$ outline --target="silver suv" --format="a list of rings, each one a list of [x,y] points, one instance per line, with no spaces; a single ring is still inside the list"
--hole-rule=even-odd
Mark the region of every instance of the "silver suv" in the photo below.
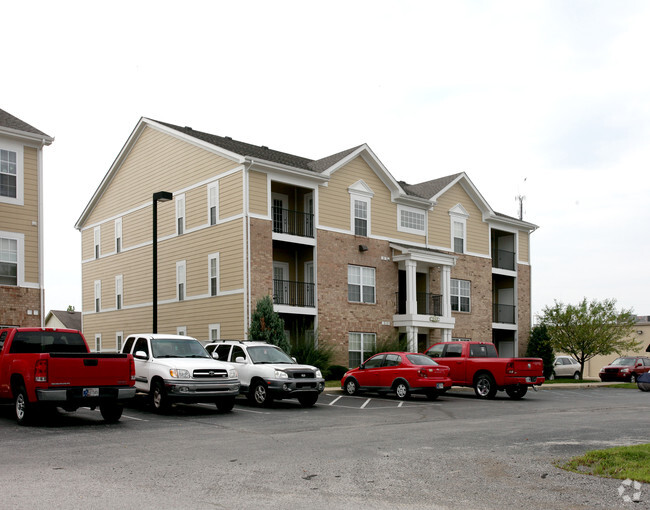
[[[275,345],[257,341],[223,340],[206,345],[206,350],[219,360],[233,363],[238,372],[241,384],[240,393],[246,395],[251,403],[258,406],[271,404],[274,399],[297,398],[303,407],[312,407],[316,402],[319,395],[324,389],[324,379],[319,369],[313,366],[297,364],[295,360]]]
[[[549,380],[553,380],[558,377],[572,378],[576,380],[580,380],[580,365],[572,356],[561,355],[555,357],[554,368]]]

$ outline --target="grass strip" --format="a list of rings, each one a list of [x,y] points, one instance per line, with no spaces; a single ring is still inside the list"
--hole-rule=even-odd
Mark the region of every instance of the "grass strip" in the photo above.
[[[572,459],[564,464],[557,464],[560,468],[578,473],[617,479],[629,479],[641,482],[650,483],[650,443],[637,445],[590,451],[583,455]]]

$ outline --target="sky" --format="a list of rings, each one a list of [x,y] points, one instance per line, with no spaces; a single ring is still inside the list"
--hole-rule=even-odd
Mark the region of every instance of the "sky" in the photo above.
[[[586,299],[616,299],[619,307],[650,316],[650,239],[643,225],[650,225],[650,63],[650,2],[642,1],[327,1],[136,1],[86,2],[25,0],[3,4],[3,78],[0,84],[0,107],[56,138],[44,151],[45,309],[81,308],[81,234],[73,227],[141,116],[164,121],[314,159],[367,143],[395,178],[412,184],[464,171],[495,212],[518,216],[517,196],[524,196],[524,220],[540,226],[531,236],[533,315],[558,301],[566,304]]]

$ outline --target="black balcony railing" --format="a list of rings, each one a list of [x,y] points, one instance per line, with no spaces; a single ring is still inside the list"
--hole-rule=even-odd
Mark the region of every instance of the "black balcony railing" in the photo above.
[[[512,324],[516,323],[515,317],[516,307],[513,305],[493,304],[493,322],[497,323]]]
[[[417,314],[422,315],[429,315],[442,316],[442,295],[427,293],[416,293],[417,307]],[[396,294],[396,313],[399,315],[406,314],[406,294],[398,292]]]
[[[314,215],[311,213],[305,213],[277,207],[273,207],[272,215],[273,217],[273,232],[311,238],[314,238]]]
[[[305,307],[315,307],[315,285],[312,283],[273,279],[273,298],[274,304],[294,306]]]
[[[515,265],[515,252],[508,251],[504,250],[494,250],[492,258],[493,266],[495,268],[510,270],[514,271],[516,266]]]

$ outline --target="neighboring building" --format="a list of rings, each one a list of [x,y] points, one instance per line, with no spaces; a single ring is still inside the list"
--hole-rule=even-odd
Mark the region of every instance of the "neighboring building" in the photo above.
[[[152,194],[157,191],[173,192],[173,203],[158,203],[158,332],[182,332],[204,340],[246,337],[252,312],[258,299],[271,294],[291,340],[318,332],[319,340],[334,346],[337,364],[357,365],[379,339],[399,334],[407,338],[410,350],[422,351],[429,343],[456,338],[494,341],[504,356],[525,351],[531,325],[529,237],[536,225],[494,212],[464,172],[413,185],[396,181],[366,144],[317,160],[313,160],[157,121],[141,119],[75,225],[82,233],[82,284],[84,334],[108,350],[126,334],[152,329]]]
[[[593,378],[599,378],[599,372],[601,368],[609,364],[619,357],[624,356],[636,356],[634,355],[650,356],[650,316],[637,316],[634,329],[629,338],[641,343],[638,348],[631,350],[622,352],[620,355],[616,353],[606,356],[597,356],[593,358],[585,363],[585,372],[584,377]]]
[[[50,328],[62,328],[80,330],[82,329],[82,312],[58,310],[51,310],[47,315],[45,319],[45,327]]]
[[[44,304],[43,269],[43,147],[52,143],[53,138],[1,109],[0,112],[0,326],[42,326]]]

